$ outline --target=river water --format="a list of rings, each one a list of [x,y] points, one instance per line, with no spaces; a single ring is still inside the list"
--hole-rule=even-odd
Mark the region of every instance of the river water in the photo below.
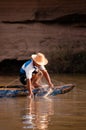
[[[58,85],[66,83],[75,83],[76,85],[76,87],[68,93],[49,98],[41,98],[29,99],[27,95],[27,97],[7,98],[1,98],[0,101],[0,130],[86,130],[86,75],[51,75],[52,80],[55,84],[55,85],[59,84]],[[0,76],[0,85],[18,84],[19,84],[19,81],[16,79],[19,77],[15,76]]]

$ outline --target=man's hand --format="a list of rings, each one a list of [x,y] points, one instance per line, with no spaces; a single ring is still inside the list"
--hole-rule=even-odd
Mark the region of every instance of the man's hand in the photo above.
[[[28,96],[30,97],[28,98],[33,98],[34,96],[33,92],[32,92],[31,93],[30,92]]]
[[[53,83],[49,83],[49,85],[51,88],[55,88],[54,87]]]

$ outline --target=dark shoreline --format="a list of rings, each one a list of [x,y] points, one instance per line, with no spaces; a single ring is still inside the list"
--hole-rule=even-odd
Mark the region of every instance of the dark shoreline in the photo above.
[[[73,73],[78,74],[76,73],[82,74],[86,74],[86,51],[81,51],[77,52],[77,48],[75,52],[73,51],[75,50],[71,50],[71,48],[67,50],[67,47],[66,50],[64,48],[64,52],[62,49],[62,53],[60,49],[59,52],[56,52],[59,50],[54,50],[48,55],[47,53],[47,55],[49,58],[49,63],[46,67],[49,72],[52,73],[57,73],[62,74],[60,73],[65,74],[63,73],[70,74],[75,74]],[[1,70],[0,71],[0,75],[17,75],[15,74],[19,75],[19,72],[20,68],[25,61],[28,61],[26,60],[21,60],[11,59],[13,60],[7,59],[9,60],[2,60],[4,61],[0,62],[0,66]],[[58,54],[57,56],[56,53],[58,53]]]

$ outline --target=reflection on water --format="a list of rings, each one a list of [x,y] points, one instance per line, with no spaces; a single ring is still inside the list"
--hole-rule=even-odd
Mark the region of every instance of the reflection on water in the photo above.
[[[45,99],[41,98],[29,99],[28,97],[14,98],[0,98],[0,130],[43,130],[86,130],[86,76],[84,75],[53,75],[53,77],[52,79],[55,84],[72,83],[78,84],[77,85],[71,92],[53,97]],[[16,77],[0,77],[0,84],[4,83],[5,85],[6,84],[12,81],[13,79],[14,81]],[[16,84],[20,83],[17,80]]]
[[[53,103],[52,99],[42,99],[36,100],[30,99],[28,100],[27,101],[26,108],[22,117],[22,121],[24,125],[23,128],[28,129],[32,129],[30,128],[34,129],[37,129],[44,130],[48,128],[49,121],[52,115],[54,114]]]

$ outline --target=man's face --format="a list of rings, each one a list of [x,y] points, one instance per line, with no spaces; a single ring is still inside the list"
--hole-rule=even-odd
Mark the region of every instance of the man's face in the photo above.
[[[34,65],[38,67],[40,67],[40,65],[35,62],[34,61]]]

